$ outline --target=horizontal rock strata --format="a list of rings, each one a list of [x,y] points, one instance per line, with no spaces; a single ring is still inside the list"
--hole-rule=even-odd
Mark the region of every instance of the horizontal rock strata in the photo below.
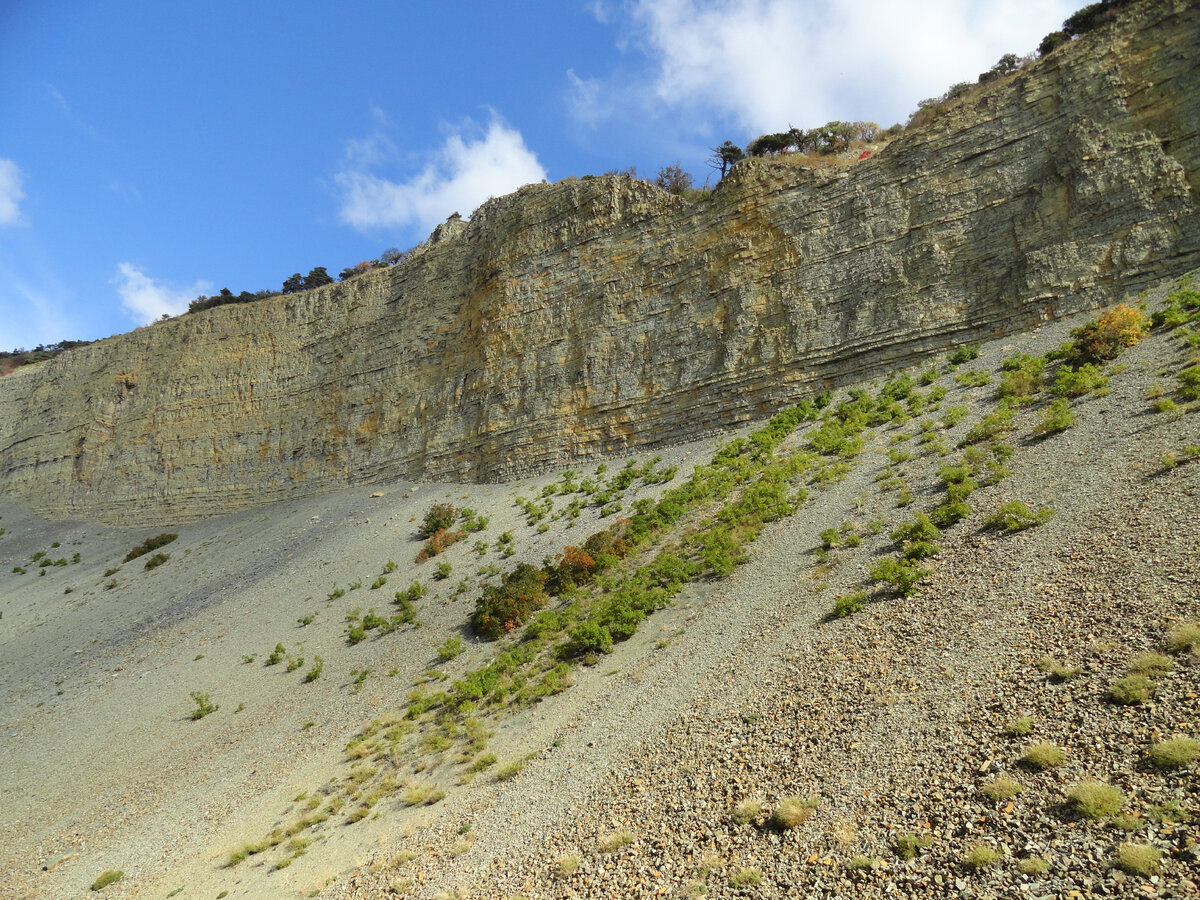
[[[963,341],[1025,328],[1045,318],[1105,304],[1200,262],[1200,7],[1179,1],[1141,4],[1120,21],[979,92],[860,163],[813,169],[786,159],[741,162],[709,198],[689,202],[627,177],[584,178],[527,187],[481,206],[469,223],[450,221],[400,265],[314,291],[188,315],[73,351],[0,380],[0,490],[20,495],[44,513],[129,521],[180,520],[385,477],[488,479],[515,476],[591,457],[688,439],[745,422],[820,388],[904,365]]]

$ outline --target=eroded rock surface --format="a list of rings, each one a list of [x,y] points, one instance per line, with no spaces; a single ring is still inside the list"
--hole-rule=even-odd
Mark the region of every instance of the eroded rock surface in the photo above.
[[[572,460],[687,439],[743,422],[826,385],[872,375],[965,340],[1017,330],[1049,317],[1113,301],[1153,281],[1200,266],[1200,6],[1180,0],[1136,6],[1131,15],[978,94],[856,165],[810,169],[782,159],[740,163],[709,199],[689,203],[632,178],[610,177],[534,185],[485,204],[468,223],[450,222],[401,265],[310,292],[189,315],[85,347],[0,379],[0,490],[20,495],[44,513],[129,521],[180,520],[375,479],[419,476],[485,479],[520,475]]]

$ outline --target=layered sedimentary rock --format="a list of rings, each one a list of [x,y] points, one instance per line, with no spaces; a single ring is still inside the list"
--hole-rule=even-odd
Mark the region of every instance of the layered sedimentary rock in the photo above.
[[[822,387],[894,368],[962,341],[1028,327],[1041,319],[1114,301],[1141,286],[1200,265],[1200,15],[1194,2],[1144,3],[1121,21],[988,88],[855,165],[809,168],[787,159],[740,163],[709,198],[687,202],[631,178],[609,177],[533,185],[484,205],[468,222],[450,221],[402,264],[312,292],[188,315],[73,351],[0,380],[0,490],[22,496],[45,513],[130,521],[179,520],[355,483],[398,477],[485,479],[517,475],[572,460],[686,439],[739,424]]]

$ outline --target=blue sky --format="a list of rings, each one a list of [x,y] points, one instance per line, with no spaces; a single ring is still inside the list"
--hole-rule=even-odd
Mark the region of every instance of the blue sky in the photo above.
[[[436,223],[528,182],[636,166],[646,178],[675,160],[704,182],[708,149],[728,138],[741,145],[761,133],[842,120],[904,121],[920,100],[975,77],[1005,52],[1028,53],[1081,2],[1034,0],[572,0],[401,2],[182,3],[66,0],[0,0],[0,349],[118,333],[182,308],[201,292],[277,289],[288,275],[324,265],[332,275],[389,247],[407,248],[424,239]]]

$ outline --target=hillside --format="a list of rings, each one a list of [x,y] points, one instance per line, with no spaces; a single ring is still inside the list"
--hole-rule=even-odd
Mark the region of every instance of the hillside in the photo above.
[[[484,204],[467,223],[451,220],[399,266],[314,291],[193,314],[84,347],[0,379],[0,488],[52,517],[82,516],[112,522],[177,522],[334,489],[406,478],[497,480],[700,438],[747,423],[819,390],[884,373],[969,340],[1019,331],[1052,317],[1099,306],[1200,265],[1200,63],[1200,7],[1172,0],[1134,6],[1123,18],[964,99],[860,164],[814,170],[784,158],[741,162],[710,196],[692,203],[630,178],[575,179],[533,186]]]
[[[1197,737],[1200,664],[1181,625],[1200,620],[1200,423],[1181,373],[1191,365],[1186,284],[1165,284],[1141,298],[1151,313],[1173,294],[1172,316],[1097,373],[1053,356],[1086,315],[1015,335],[832,396],[822,413],[759,430],[755,443],[724,438],[633,458],[632,478],[624,465],[491,486],[399,483],[336,492],[179,526],[160,566],[122,558],[157,530],[44,520],[10,499],[0,504],[0,560],[4,579],[0,682],[6,764],[0,777],[2,897],[78,898],[105,869],[125,872],[105,896],[250,897],[545,897],[695,895],[730,896],[1026,895],[1187,896],[1195,892],[1200,799],[1193,762],[1173,770],[1152,765],[1151,749],[1173,737]],[[687,561],[676,595],[609,652],[565,656],[567,672],[541,692],[566,633],[563,623],[486,643],[466,627],[476,598],[520,562],[533,565],[613,524],[596,495],[616,489],[628,523],[680,492],[730,465],[743,481],[724,500],[704,499],[603,577],[550,601],[556,615],[601,622],[607,596],[670,554]],[[956,489],[970,508],[942,527],[911,596],[899,596],[868,572],[897,554],[894,531],[923,512],[938,518]],[[415,529],[435,503],[470,506],[485,526],[422,564]],[[522,647],[536,650],[468,706],[436,692],[462,688]],[[1088,777],[1119,789],[1116,806],[1089,820],[1067,797]],[[998,429],[1001,386],[1049,352],[1049,364]],[[1023,531],[989,528],[988,517],[1014,499],[1054,514]],[[1157,875],[1131,874],[1113,865],[1122,842],[1159,854]],[[1115,703],[1108,692],[1133,667],[1149,673],[1143,703]],[[732,567],[704,552],[730,510],[741,509],[729,549]],[[813,802],[796,828],[774,826],[770,817],[792,794]],[[773,483],[797,506],[763,526],[762,487]],[[1042,771],[1019,761],[1037,740],[1060,747],[1063,761]],[[1039,438],[1056,398],[1067,403],[1074,425]],[[860,611],[833,619],[834,599],[867,590]],[[406,622],[401,596],[415,579],[426,587]],[[980,844],[999,856],[976,871],[966,861]],[[370,611],[391,622],[354,637]],[[217,707],[197,720],[193,691]],[[850,409],[876,410],[851,430]],[[38,567],[40,550],[65,564]]]

